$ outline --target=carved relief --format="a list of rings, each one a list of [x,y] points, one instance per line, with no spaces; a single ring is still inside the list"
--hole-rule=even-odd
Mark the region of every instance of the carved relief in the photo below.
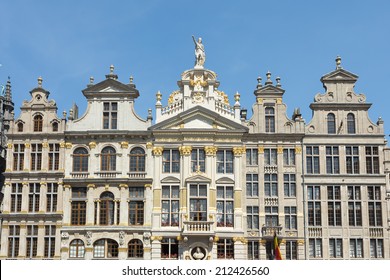
[[[245,154],[246,150],[245,146],[241,146],[243,147],[233,147],[233,152],[234,156],[242,156],[240,155]]]
[[[88,144],[90,149],[92,149],[96,148],[97,145],[96,142],[91,142]]]
[[[154,156],[161,156],[163,151],[163,147],[153,147],[152,151]]]

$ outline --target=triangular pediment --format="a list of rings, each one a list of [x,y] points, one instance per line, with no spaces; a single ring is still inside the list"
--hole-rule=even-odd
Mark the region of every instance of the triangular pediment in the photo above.
[[[325,75],[321,78],[321,82],[351,82],[353,83],[357,81],[358,77],[358,76],[350,72],[343,69],[336,69],[336,70],[329,73]]]
[[[111,95],[114,94],[124,94],[129,95],[135,98],[139,96],[139,91],[136,89],[134,84],[124,84],[114,79],[107,79],[103,81],[93,85],[89,85],[87,88],[82,91],[86,96],[91,95],[96,95],[107,94],[107,93]]]
[[[247,130],[247,128],[239,123],[226,118],[206,108],[200,106],[196,106],[169,119],[165,120],[150,127],[150,130],[171,130],[175,129],[190,130],[196,130],[200,129],[207,130],[239,130],[243,132]]]
[[[271,84],[268,84],[256,90],[255,93],[256,96],[267,96],[276,97],[280,97],[284,94],[285,90],[279,87],[275,86]]]
[[[190,177],[189,176],[186,180],[185,179],[186,183],[210,183],[211,181],[211,179],[202,175],[198,174],[195,175]]]

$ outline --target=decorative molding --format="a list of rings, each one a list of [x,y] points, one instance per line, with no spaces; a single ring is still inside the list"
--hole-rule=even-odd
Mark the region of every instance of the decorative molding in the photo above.
[[[296,148],[295,146],[295,154],[301,154],[302,152],[302,148],[297,146]]]
[[[283,154],[283,146],[277,146],[277,153],[279,154]]]
[[[13,144],[11,143],[7,143],[7,147],[8,149],[12,149],[13,148]]]
[[[149,238],[153,241],[156,240],[160,241],[164,238],[161,236],[152,236]]]
[[[60,148],[65,148],[65,142],[60,142]]]
[[[152,151],[154,156],[161,156],[164,149],[162,148],[164,147],[153,147]]]
[[[277,98],[276,100],[276,104],[282,104],[282,98]]]
[[[233,152],[234,156],[238,157],[241,156],[246,153],[246,147],[244,146],[240,147],[233,147]]]
[[[124,189],[128,188],[128,185],[127,184],[119,184],[119,188],[121,189],[122,188],[126,188]]]
[[[25,142],[24,144],[26,149],[30,149],[31,145],[29,142]]]
[[[189,156],[191,155],[192,147],[190,146],[183,146],[179,147],[179,149],[180,155],[185,156]]]
[[[236,242],[240,241],[242,244],[247,244],[248,242],[245,237],[233,237],[233,241]]]
[[[69,188],[70,190],[71,186],[72,185],[66,184],[62,186],[65,188]]]
[[[147,188],[152,188],[152,184],[145,184],[144,187]]]
[[[258,153],[260,154],[264,154],[264,146],[258,146]]]
[[[146,145],[147,150],[148,149],[152,149],[153,147],[153,143],[151,142],[147,142]]]
[[[306,242],[302,239],[298,239],[300,240],[297,240],[297,244],[300,245],[304,245],[305,243]]]
[[[122,149],[127,149],[129,147],[129,143],[125,141],[121,142],[120,143]]]
[[[97,144],[97,143],[92,141],[91,143],[90,141],[88,145],[90,149],[92,149],[96,148]]]
[[[256,102],[257,100],[257,104],[263,104],[263,98],[257,97]]]
[[[65,145],[66,149],[71,149],[72,147],[72,143],[68,142],[66,142]]]
[[[48,148],[49,147],[49,143],[47,142],[43,142],[42,145],[43,148]]]
[[[207,157],[208,156],[216,156],[216,155],[218,148],[214,146],[205,146],[204,149]]]
[[[43,186],[47,186],[47,182],[43,181],[40,182],[41,188]]]

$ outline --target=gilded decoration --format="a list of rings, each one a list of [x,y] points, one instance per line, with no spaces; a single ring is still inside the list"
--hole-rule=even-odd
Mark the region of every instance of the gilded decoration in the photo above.
[[[258,153],[260,154],[264,154],[264,146],[258,146]]]
[[[43,148],[48,148],[49,145],[48,142],[43,142],[42,145]]]
[[[256,100],[258,104],[263,104],[263,98],[257,97],[257,99]]]
[[[8,149],[12,149],[13,148],[13,144],[11,143],[7,143],[7,147]]]
[[[127,149],[129,145],[128,142],[124,141],[122,142],[120,142],[121,148],[126,149]]]
[[[88,184],[87,187],[90,188],[95,188],[95,184]]]
[[[233,152],[234,156],[242,156],[245,152],[246,154],[246,150],[245,146],[241,146],[243,147],[233,147]]]
[[[29,142],[25,142],[24,144],[26,149],[30,149],[31,145]]]
[[[60,148],[65,148],[65,142],[60,142]]]
[[[244,244],[248,244],[246,243],[248,242],[245,237],[233,237],[233,241],[235,242],[239,242],[238,241]]]
[[[190,146],[183,146],[179,147],[179,149],[180,155],[187,156],[191,155],[192,147]]]
[[[152,151],[154,156],[161,156],[163,151],[163,147],[153,147]]]
[[[283,146],[278,146],[277,149],[277,153],[279,154],[283,154]]]
[[[67,143],[66,141],[65,146],[67,149],[71,149],[72,147],[72,143],[68,142]]]
[[[147,142],[146,145],[147,150],[148,149],[152,149],[153,147],[153,143],[151,142]]]
[[[229,100],[227,94],[226,95],[223,91],[215,90],[215,91],[221,100],[221,102],[226,103],[224,104],[229,104]]]
[[[91,142],[88,144],[90,149],[92,149],[96,148],[97,145],[96,142]]]
[[[216,155],[218,148],[214,146],[205,146],[204,150],[205,149],[206,156],[216,156]]]
[[[144,188],[152,188],[152,184],[146,184],[145,183]]]
[[[276,101],[277,104],[282,104],[282,98],[277,98]]]
[[[174,91],[170,94],[170,95],[168,99],[168,104],[171,104],[177,101],[178,101],[178,96],[176,96],[180,94],[180,91],[178,90]]]
[[[119,188],[128,188],[128,185],[126,184],[119,184]]]
[[[305,241],[302,239],[298,239],[300,240],[297,240],[298,245],[304,245]]]
[[[302,148],[300,147],[295,147],[295,154],[301,154],[302,152]]]
[[[156,240],[160,241],[164,238],[161,236],[151,236],[151,238],[149,238],[153,241]]]

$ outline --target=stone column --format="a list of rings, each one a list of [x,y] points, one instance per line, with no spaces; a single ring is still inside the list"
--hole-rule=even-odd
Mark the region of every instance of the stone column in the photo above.
[[[240,172],[242,172],[243,168],[242,167],[242,155],[246,153],[246,149],[245,146],[241,146],[243,147],[235,147],[233,148],[234,158],[234,182],[235,180],[234,187],[234,228],[237,230],[242,230],[243,228],[243,215],[242,194],[243,196],[242,187],[242,180]]]
[[[187,186],[185,185],[185,181],[190,175],[192,170],[191,169],[191,157],[192,147],[190,146],[180,146],[179,149],[181,157],[181,174],[180,195],[180,199],[179,206],[180,204],[179,214],[181,218],[184,215],[187,214]]]
[[[94,217],[95,213],[94,208],[94,195],[95,185],[93,184],[88,184],[87,189],[86,211],[86,225],[89,226],[93,225],[94,223]]]
[[[1,226],[1,241],[0,254],[0,258],[2,259],[7,257],[8,249],[8,243],[9,231],[9,227],[8,222],[3,222],[3,224]]]
[[[6,182],[4,186],[4,190],[3,205],[3,214],[9,214],[11,210],[11,199],[12,185],[10,182]],[[2,234],[1,236],[3,236]],[[1,247],[2,249],[2,246]]]
[[[247,255],[247,248],[246,250],[247,244],[247,240],[243,237],[233,237],[234,245],[234,259],[237,260],[245,260]]]
[[[49,151],[49,145],[46,138],[42,144],[42,159],[41,170],[48,170],[49,168],[48,160],[49,156],[48,157]]]
[[[46,194],[47,196],[47,183],[42,181],[41,183],[40,181],[40,200],[39,209],[39,213],[46,213],[47,203]]]
[[[63,224],[69,226],[71,223],[71,192],[70,190],[71,186],[69,185],[63,185],[63,199],[65,206],[65,208],[69,211],[64,211],[63,216]]]
[[[59,214],[63,214],[65,209],[64,208],[64,197],[63,199],[64,193],[63,188],[63,184],[62,182],[58,182],[57,195],[57,209],[56,213]],[[65,210],[70,211],[69,207]],[[66,205],[68,205],[67,203]]]
[[[153,201],[152,202],[153,197],[152,188],[152,184],[145,184],[144,186],[145,190],[144,205],[144,226],[151,226],[152,224],[152,219],[151,221],[152,213],[152,207],[149,207],[152,205]]]
[[[17,258],[23,259],[26,257],[27,241],[25,237],[27,236],[27,227],[25,222],[24,222],[20,224],[20,230],[19,247],[19,257]]]
[[[128,208],[129,202],[129,192],[128,185],[126,184],[121,184],[119,185],[120,193],[120,218],[119,225],[122,226],[128,226],[129,216],[129,206]]]
[[[44,248],[45,242],[44,238],[45,234],[45,226],[43,223],[43,221],[40,221],[38,225],[38,229],[37,246],[37,258],[43,258],[44,256]]]
[[[30,167],[31,155],[31,144],[29,142],[25,142],[24,159],[24,167],[23,171],[29,171],[31,166]]]
[[[22,198],[21,213],[28,213],[29,203],[29,183],[27,182],[22,182],[23,187],[22,190]]]
[[[153,147],[152,151],[154,156],[154,182],[155,182],[153,190],[153,196],[152,225],[154,229],[156,229],[160,228],[161,206],[161,194],[160,175],[162,168],[162,158],[161,158],[163,150],[163,147]],[[152,259],[153,257],[153,251],[152,253]]]
[[[216,187],[215,183],[216,173],[216,163],[215,159],[218,148],[214,146],[205,146],[206,162],[205,161],[206,167],[206,174],[211,180],[209,191],[210,198],[209,203],[209,216],[215,217],[216,213]]]
[[[152,260],[160,260],[161,258],[161,244],[162,236],[151,236],[151,256]]]

